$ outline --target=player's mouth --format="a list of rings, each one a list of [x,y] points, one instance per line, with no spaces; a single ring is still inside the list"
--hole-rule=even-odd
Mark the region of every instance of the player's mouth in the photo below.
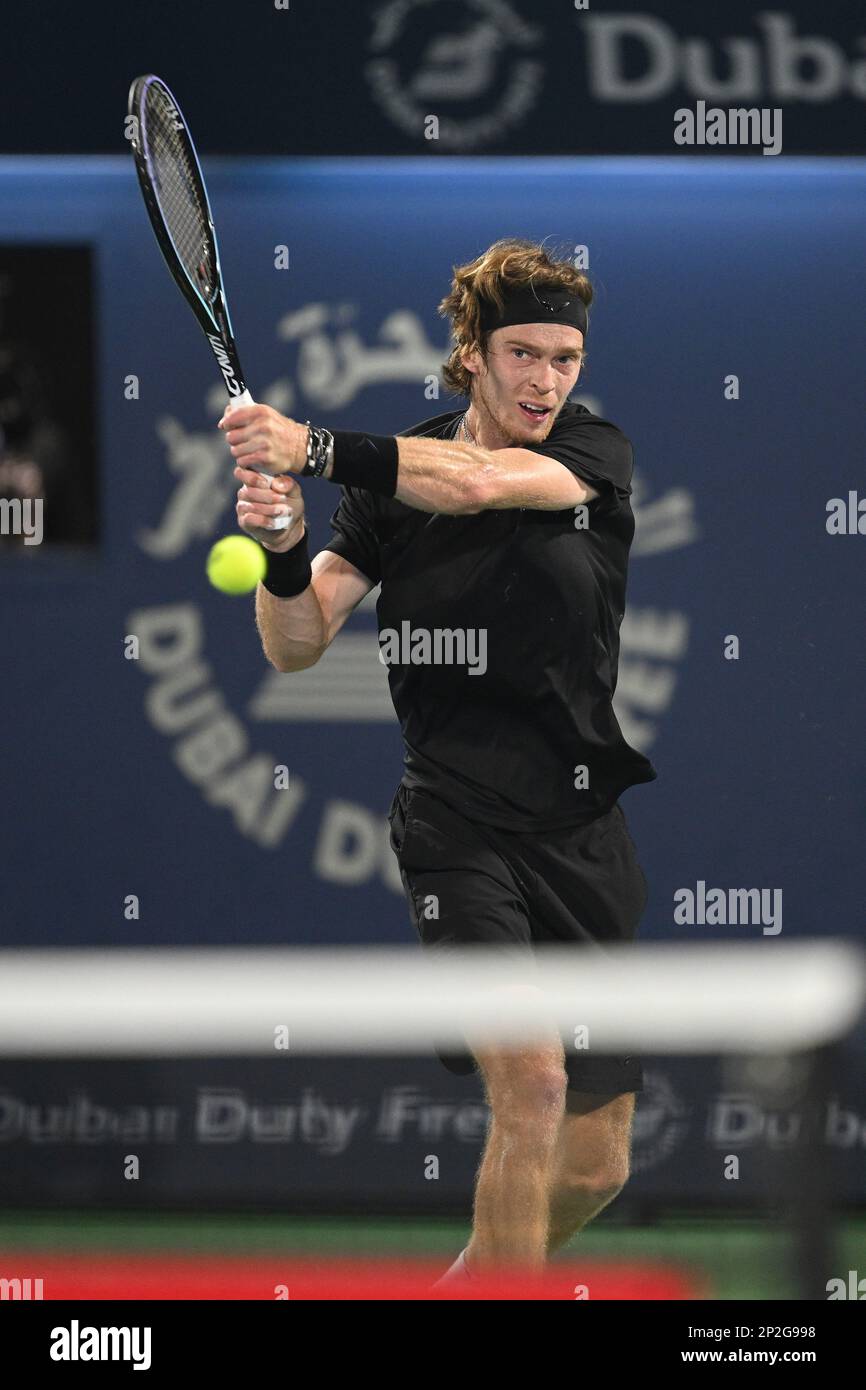
[[[537,423],[548,420],[552,412],[552,407],[534,404],[530,402],[519,402],[519,407],[525,418]]]

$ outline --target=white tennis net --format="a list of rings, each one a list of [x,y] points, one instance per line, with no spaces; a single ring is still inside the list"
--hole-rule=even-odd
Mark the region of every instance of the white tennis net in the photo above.
[[[599,953],[573,949],[542,951],[533,967],[476,950],[434,958],[411,948],[323,949],[277,948],[8,950],[0,953],[0,1056],[87,1056],[263,1055],[274,1050],[274,1028],[287,1028],[291,1051],[305,1054],[425,1051],[433,1044],[462,1046],[469,1030],[493,1042],[520,1043],[555,1027],[566,1042],[583,1028],[592,1053],[645,1051],[662,1054],[785,1052],[817,1048],[844,1037],[860,1019],[866,998],[864,954],[848,942],[820,941],[691,945],[660,943]]]

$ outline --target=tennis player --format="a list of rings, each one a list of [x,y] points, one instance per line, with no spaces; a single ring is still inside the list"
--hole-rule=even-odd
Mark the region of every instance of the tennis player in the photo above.
[[[380,645],[405,743],[405,771],[390,814],[392,838],[414,922],[425,949],[479,948],[528,954],[566,943],[597,949],[634,940],[648,890],[618,798],[628,787],[657,777],[652,764],[625,742],[612,708],[634,520],[630,504],[633,448],[617,427],[570,400],[581,370],[592,292],[587,276],[532,242],[508,239],[456,270],[440,310],[451,322],[453,347],[442,377],[468,403],[387,438],[304,425],[262,405],[234,410],[220,421],[236,462],[238,524],[270,551],[267,575],[257,594],[257,620],[265,655],[281,673],[315,665],[363,597],[377,584]],[[468,1037],[471,1054],[441,1057],[457,1073],[481,1069],[492,1118],[477,1181],[472,1239],[445,1276],[449,1283],[504,1261],[537,1267],[615,1198],[628,1178],[633,1106],[643,1078],[638,1058],[594,1056],[553,1036],[549,1042],[511,1050]],[[299,474],[342,486],[329,543],[310,562]],[[251,465],[279,474],[269,486]]]

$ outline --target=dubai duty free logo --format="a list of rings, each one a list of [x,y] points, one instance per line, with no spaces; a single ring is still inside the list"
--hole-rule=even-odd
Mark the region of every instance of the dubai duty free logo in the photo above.
[[[373,13],[365,75],[375,102],[397,128],[429,149],[463,153],[500,141],[523,122],[542,94],[545,69],[541,54],[546,37],[541,27],[522,18],[509,0],[467,0],[458,6],[453,0],[388,0]]]

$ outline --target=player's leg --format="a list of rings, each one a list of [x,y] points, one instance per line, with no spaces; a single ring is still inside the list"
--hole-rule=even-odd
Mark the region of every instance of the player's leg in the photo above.
[[[635,1102],[635,1093],[607,1096],[569,1090],[566,1110],[558,1134],[551,1185],[550,1221],[547,1245],[548,1252],[553,1252],[563,1245],[616,1197],[626,1183],[629,1173],[632,1124]]]
[[[617,806],[588,825],[544,835],[522,837],[516,869],[524,877],[534,874],[529,906],[539,955],[548,947],[573,941],[575,949],[621,947],[633,942],[647,899],[647,884],[621,808]],[[596,1055],[583,1035],[578,1045],[576,1029],[574,1046],[568,1043],[565,1064],[568,1080],[566,1113],[559,1136],[551,1202],[550,1250],[556,1250],[613,1200],[628,1179],[635,1092],[642,1088],[642,1068],[638,1057]]]
[[[562,1043],[554,1028],[533,1048],[506,1049],[473,1035],[472,1020],[466,1018],[466,1050],[436,1048],[448,1070],[467,1075],[478,1065],[484,1080],[492,1118],[476,1186],[475,1228],[468,1256],[469,1265],[514,1262],[541,1265],[545,1259],[551,1167],[564,1113],[567,1078]],[[391,811],[392,845],[397,855],[414,925],[427,952],[483,951],[493,959],[505,957],[523,962],[530,981],[535,965],[523,884],[506,861],[495,834],[466,821],[426,792],[399,789]],[[462,1254],[445,1279],[467,1277]],[[508,1017],[508,999],[501,1008]]]
[[[471,1272],[479,1267],[509,1263],[540,1266],[545,1262],[550,1214],[550,1192],[565,1113],[566,1083],[561,1042],[557,1038],[546,1046],[534,1046],[519,1051],[490,1047],[473,1048],[483,1077],[491,1114],[486,1143],[476,1181],[473,1233],[465,1255]]]

